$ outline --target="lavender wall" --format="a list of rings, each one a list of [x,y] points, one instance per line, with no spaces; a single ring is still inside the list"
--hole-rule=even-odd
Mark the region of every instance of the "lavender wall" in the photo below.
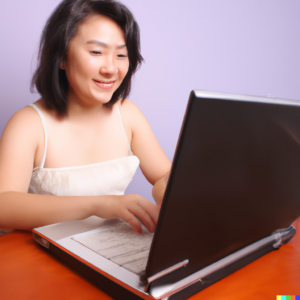
[[[141,28],[142,52],[146,62],[135,76],[133,89],[130,99],[136,103],[146,116],[168,157],[172,160],[189,92],[193,89],[202,89],[265,96],[269,93],[276,97],[300,100],[300,55],[300,20],[299,16],[300,6],[299,0],[196,0],[177,1],[173,0],[122,0],[132,10]],[[19,109],[36,100],[40,96],[29,93],[29,83],[35,64],[38,42],[42,27],[53,8],[61,1],[55,0],[16,0],[12,1],[0,1],[0,35],[1,39],[0,74],[0,135],[12,114]],[[140,171],[126,191],[138,193],[151,200],[151,187],[142,176]]]

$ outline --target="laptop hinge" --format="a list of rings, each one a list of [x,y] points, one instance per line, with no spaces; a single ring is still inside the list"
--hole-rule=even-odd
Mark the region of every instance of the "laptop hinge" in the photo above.
[[[145,289],[145,291],[146,293],[148,289],[150,284],[155,280],[164,276],[182,267],[185,267],[189,262],[189,260],[187,259],[170,267],[166,269],[161,271],[150,277],[145,280],[144,278],[140,278],[146,283]]]

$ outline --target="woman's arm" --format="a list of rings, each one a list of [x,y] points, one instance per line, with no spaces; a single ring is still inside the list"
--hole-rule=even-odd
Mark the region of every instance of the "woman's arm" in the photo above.
[[[150,232],[154,232],[158,217],[158,210],[155,204],[148,201],[139,195],[131,194],[120,196],[63,196],[41,195],[31,194],[19,192],[2,192],[0,195],[0,228],[5,229],[11,228],[13,229],[30,230],[37,227],[72,220],[78,220],[86,218],[93,215],[106,219],[121,218],[128,222],[137,233],[142,233],[141,225],[136,216],[142,221]]]
[[[134,194],[122,196],[104,196],[82,197],[72,196],[68,197],[27,194],[35,158],[36,153],[43,153],[44,137],[43,129],[39,117],[33,109],[27,107],[16,113],[7,124],[0,141],[0,228],[24,229],[29,230],[35,227],[46,225],[69,220],[82,219],[94,215],[104,218],[115,218],[120,217],[127,221],[137,232],[141,232],[141,226],[135,215],[143,222],[150,231],[154,231],[158,215],[158,211],[155,205],[146,200],[142,197]]]
[[[11,228],[25,230],[30,230],[33,228],[64,221],[81,219],[86,218],[92,215],[93,207],[93,202],[85,198],[89,197],[60,197],[49,195],[38,195],[21,192],[8,191],[0,193],[0,228]]]
[[[152,195],[154,199],[159,207],[159,209],[160,209],[163,199],[167,184],[169,176],[169,173],[167,173],[167,174],[156,182],[153,187],[152,191]]]
[[[166,186],[167,181],[165,176],[168,176],[171,166],[172,165],[159,144],[152,131],[149,124],[139,109],[130,101],[126,99],[122,104],[122,116],[125,127],[128,131],[128,136],[131,137],[131,147],[134,154],[139,157],[141,170],[149,182],[154,186],[152,193],[154,200],[160,205],[162,201]]]

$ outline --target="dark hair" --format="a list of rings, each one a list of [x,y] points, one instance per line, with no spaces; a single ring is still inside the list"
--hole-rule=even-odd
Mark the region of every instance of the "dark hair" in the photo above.
[[[67,59],[68,47],[70,40],[75,36],[79,24],[89,16],[95,14],[100,14],[109,17],[118,24],[124,33],[128,52],[129,62],[129,69],[122,83],[112,96],[111,100],[104,105],[111,106],[121,97],[122,101],[129,95],[131,88],[131,80],[133,75],[136,71],[143,60],[140,51],[140,40],[139,27],[130,11],[122,4],[114,0],[64,0],[60,4],[54,11],[47,22],[42,33],[39,51],[39,65],[33,76],[31,84],[31,92],[36,87],[49,108],[55,109],[61,117],[67,113],[68,91],[68,81],[64,70],[60,69],[60,64]]]

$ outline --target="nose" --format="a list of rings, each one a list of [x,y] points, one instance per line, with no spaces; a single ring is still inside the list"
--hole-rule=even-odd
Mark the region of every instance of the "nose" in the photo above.
[[[115,64],[113,57],[106,57],[106,58],[103,62],[102,66],[100,68],[100,73],[107,76],[108,75],[114,75],[118,73],[118,70]]]

